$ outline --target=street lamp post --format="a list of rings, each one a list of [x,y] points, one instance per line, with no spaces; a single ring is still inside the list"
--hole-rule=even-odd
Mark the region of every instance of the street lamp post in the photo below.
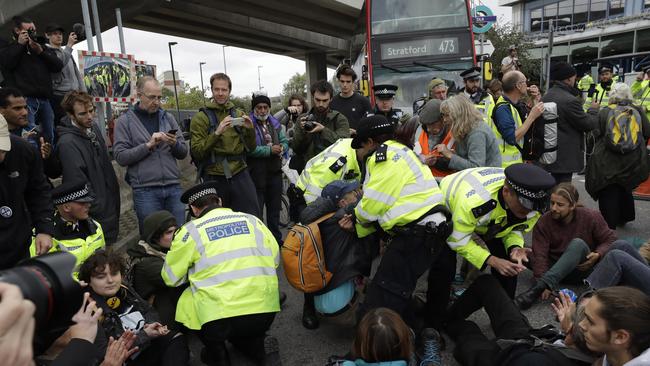
[[[175,99],[176,102],[177,116],[178,121],[180,121],[181,115],[180,117],[180,112],[178,96],[177,89],[175,73],[173,61],[172,49],[171,48],[172,46],[177,45],[177,42],[168,42],[171,66],[172,71],[173,83]]]
[[[227,74],[226,59],[225,48],[229,46],[226,45],[223,45],[222,48],[223,59],[224,69],[224,74]]]
[[[258,90],[262,90],[261,82],[260,69],[264,66],[257,66],[258,72]]]
[[[202,96],[204,107],[206,106],[205,97],[205,92],[203,79],[202,68],[202,66],[207,63],[205,62],[199,62],[200,72],[201,84]]]

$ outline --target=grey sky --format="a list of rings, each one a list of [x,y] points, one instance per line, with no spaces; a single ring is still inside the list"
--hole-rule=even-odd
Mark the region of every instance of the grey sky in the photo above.
[[[179,42],[172,49],[174,57],[174,67],[179,72],[181,79],[193,86],[200,86],[199,61],[207,62],[203,67],[205,88],[209,88],[208,81],[211,74],[217,72],[224,72],[222,46],[217,44],[135,30],[124,28],[126,52],[135,56],[136,60],[143,60],[156,65],[158,74],[171,68],[167,43],[171,41]],[[261,84],[270,96],[279,95],[285,82],[296,73],[305,73],[305,65],[303,61],[288,57],[232,47],[226,47],[226,53],[227,71],[233,81],[233,94],[239,96],[249,95],[254,91],[258,90],[258,65],[264,66],[260,70]],[[101,33],[105,52],[120,52],[117,27]],[[498,0],[483,0],[484,4],[491,7],[500,19],[510,20],[510,7],[497,7]],[[87,43],[83,42],[75,46],[76,50],[87,50]],[[328,69],[328,80],[333,75],[334,71]]]

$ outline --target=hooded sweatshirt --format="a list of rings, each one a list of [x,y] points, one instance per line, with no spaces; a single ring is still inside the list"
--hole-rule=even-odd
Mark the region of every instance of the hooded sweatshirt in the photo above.
[[[105,142],[98,127],[94,122],[89,134],[72,124],[71,119],[67,116],[61,120],[61,125],[56,129],[59,137],[55,153],[61,162],[63,181],[84,182],[88,183],[95,198],[90,209],[90,216],[99,222],[103,228],[107,245],[114,243],[117,239],[119,228],[120,202],[120,191],[117,178],[112,165]]]
[[[52,73],[52,83],[53,93],[56,95],[64,95],[68,92],[74,90],[85,92],[88,92],[80,72],[75,62],[72,54],[73,50],[71,47],[57,48],[47,44],[46,46],[62,61],[63,67],[60,72]]]

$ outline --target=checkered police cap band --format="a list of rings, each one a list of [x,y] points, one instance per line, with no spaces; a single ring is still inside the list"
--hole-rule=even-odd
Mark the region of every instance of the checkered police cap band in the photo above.
[[[195,193],[188,198],[188,204],[192,204],[197,200],[203,197],[211,194],[216,195],[217,195],[217,190],[214,188],[207,188]]]
[[[84,186],[84,188],[80,190],[73,192],[70,193],[64,196],[54,199],[53,198],[53,203],[56,205],[64,204],[69,202],[73,202],[88,195],[89,191],[88,186]]]
[[[381,95],[391,95],[391,96],[395,95],[395,91],[384,88],[384,89],[377,91],[376,94]]]
[[[537,192],[533,192],[518,185],[507,179],[507,181],[512,188],[519,194],[531,199],[542,199],[546,197],[547,196],[547,192],[545,190],[541,190]]]

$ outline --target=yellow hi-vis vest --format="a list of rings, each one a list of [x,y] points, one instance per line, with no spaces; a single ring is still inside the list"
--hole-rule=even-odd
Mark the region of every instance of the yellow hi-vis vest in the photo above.
[[[226,208],[215,208],[196,219],[185,224],[176,232],[170,249],[166,256],[161,275],[166,285],[176,287],[188,282],[190,286],[182,293],[177,305],[176,320],[190,329],[199,330],[206,322],[238,316],[279,311],[278,280],[276,270],[279,264],[279,247],[273,235],[261,221],[252,215],[236,212]]]
[[[495,104],[493,97],[489,94],[484,98],[477,104],[475,104],[476,109],[480,112],[483,117],[483,119],[486,123],[490,124],[490,120]]]
[[[79,268],[84,261],[98,250],[105,248],[105,239],[101,225],[96,221],[90,219],[95,227],[95,232],[87,237],[85,238],[63,239],[52,237],[52,246],[48,253],[59,252],[59,251],[69,253],[75,256],[76,262],[73,272],[73,276],[77,278]],[[30,247],[30,257],[36,257],[36,250],[35,237],[32,237],[32,241]]]
[[[495,135],[498,145],[499,145],[502,158],[502,167],[504,168],[517,163],[522,163],[523,161],[521,154],[517,146],[511,145],[506,142],[499,131],[496,124],[493,119],[493,114],[490,114],[490,118],[488,118],[489,123]],[[501,96],[500,96],[492,110],[492,111],[501,104],[508,104],[511,113],[515,122],[515,129],[519,128],[523,124],[519,113],[515,107]],[[523,145],[523,141],[518,141],[518,144]]]
[[[650,80],[646,80],[640,81],[635,80],[631,87],[631,91],[633,95],[635,105],[645,108],[646,116],[650,117]]]
[[[521,247],[525,246],[522,232],[530,232],[541,214],[532,210],[524,222],[519,222],[514,225],[507,225],[507,212],[501,205],[498,198],[498,193],[505,183],[504,169],[485,167],[467,169],[441,179],[440,187],[446,204],[452,213],[453,231],[447,240],[448,245],[479,269],[483,268],[490,253],[472,240],[472,233],[486,234],[489,226],[494,224],[502,226],[501,230],[493,237],[502,238],[506,250],[514,246]]]
[[[591,106],[592,100],[593,99],[600,104],[601,108],[608,105],[609,95],[609,90],[604,89],[601,83],[597,83],[595,87],[596,93],[591,98],[587,96],[584,103],[583,107],[586,112]],[[615,81],[614,80],[610,86],[611,87]]]
[[[359,237],[367,236],[375,230],[373,223],[378,223],[384,231],[390,232],[393,227],[406,225],[421,217],[435,206],[442,203],[442,195],[436,181],[428,167],[423,164],[412,150],[396,141],[391,140],[381,145],[377,149],[367,160],[366,174],[363,185],[363,196],[355,209],[356,221],[356,232]]]
[[[352,180],[361,181],[361,173],[355,149],[351,147],[352,138],[344,138],[338,140],[323,151],[308,161],[296,184],[299,189],[303,191],[305,200],[308,204],[316,200],[321,194],[323,188],[328,184],[336,180]]]

